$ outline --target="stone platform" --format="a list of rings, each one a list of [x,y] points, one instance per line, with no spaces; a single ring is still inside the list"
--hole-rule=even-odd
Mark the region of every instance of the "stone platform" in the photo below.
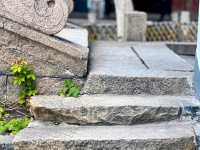
[[[96,42],[92,47],[90,55],[90,70],[87,81],[84,87],[84,93],[89,94],[100,94],[107,93],[105,94],[136,95],[146,95],[192,95],[192,75],[193,67],[187,62],[168,48],[165,44],[159,43],[149,44],[151,43],[124,43],[110,42],[112,43],[104,42]]]

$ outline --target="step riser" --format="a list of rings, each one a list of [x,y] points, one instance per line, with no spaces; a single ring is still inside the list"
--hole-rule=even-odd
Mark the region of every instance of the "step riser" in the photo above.
[[[130,125],[155,122],[175,120],[179,119],[187,115],[188,117],[192,116],[194,111],[199,108],[199,102],[190,96],[185,97],[169,96],[134,96],[100,95],[84,95],[78,98],[67,98],[56,96],[37,96],[33,97],[30,101],[30,109],[36,120],[46,121],[63,122],[70,124],[83,125]]]
[[[90,75],[85,85],[83,92],[87,94],[109,94],[130,95],[193,95],[192,89],[190,85],[189,79],[185,78],[152,78],[148,77],[144,78],[140,77],[115,77],[111,76],[95,75]]]
[[[126,106],[122,107],[92,107],[65,109],[55,110],[57,109],[38,108],[40,107],[34,108],[32,106],[31,110],[36,120],[48,121],[63,122],[70,124],[87,125],[133,125],[135,124],[146,123],[164,121],[179,119],[180,117],[181,108],[175,107],[173,108],[152,107],[132,106],[134,107],[129,106]]]
[[[43,141],[25,142],[15,143],[15,150],[43,150],[90,150],[95,150],[99,149],[106,150],[112,150],[116,149],[125,150],[156,150],[160,149],[169,150],[195,150],[195,146],[193,140],[195,139],[191,138],[180,138],[182,139],[170,140],[155,140],[147,141],[149,140],[144,141],[140,140],[124,140],[114,141],[110,140],[98,141],[93,140],[83,141],[57,141],[55,140]]]

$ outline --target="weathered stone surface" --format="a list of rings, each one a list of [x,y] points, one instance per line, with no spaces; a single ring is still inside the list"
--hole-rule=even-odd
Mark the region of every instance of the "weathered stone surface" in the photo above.
[[[14,138],[13,136],[4,135],[0,135],[0,149],[3,150],[14,150],[14,146],[13,146],[12,142]]]
[[[67,20],[69,14],[72,10],[73,6],[73,1],[71,0],[13,0],[1,0],[0,3],[0,15],[4,17],[12,20],[19,23],[30,27],[45,33],[48,34],[53,34],[58,32],[63,29]]]
[[[27,28],[3,18],[0,18],[0,35],[1,33],[0,42],[0,66],[8,66],[17,59],[23,58],[27,59],[28,62],[33,65],[37,74],[43,76],[65,77],[72,76],[81,76],[81,77],[85,75],[87,71],[88,50],[87,48],[72,44],[72,43],[58,39],[54,37],[43,34],[33,30]],[[6,72],[9,68],[3,67],[1,71]]]
[[[84,93],[93,94],[108,94],[133,95],[138,94],[142,95],[146,94],[153,95],[189,95],[193,94],[192,89],[192,73],[185,71],[167,71],[163,69],[150,68],[146,65],[148,65],[148,60],[146,64],[144,59],[143,61],[139,55],[135,53],[128,47],[123,43],[116,46],[112,46],[113,43],[109,45],[106,41],[104,47],[97,43],[92,48],[90,58],[90,71],[86,83],[84,87]]]
[[[192,97],[184,97],[162,96],[158,97],[146,96],[141,97],[129,96],[100,95],[90,96],[85,95],[78,98],[66,98],[55,96],[39,96],[33,97],[30,101],[31,112],[32,112],[36,120],[48,121],[63,122],[71,124],[92,125],[130,125],[142,123],[146,123],[160,121],[167,121],[176,119],[180,118],[184,111],[184,107],[191,107],[191,108],[199,106],[200,103],[195,102]]]
[[[94,149],[92,150],[101,149],[109,150],[114,149],[130,149],[145,150],[143,149],[152,150],[156,150],[160,149],[167,150],[195,150],[195,135],[190,125],[186,124],[185,125],[180,123],[175,122],[173,123],[151,124],[134,126],[67,126],[47,126],[47,125],[39,127],[40,126],[25,129],[16,136],[14,140],[15,150],[53,150],[57,149],[62,150],[83,150]]]
[[[7,103],[7,96],[6,98],[7,87],[6,83],[7,77],[3,75],[1,76],[0,77],[0,105],[3,104]]]
[[[125,21],[124,29],[125,27],[124,35],[124,39],[127,41],[145,41],[146,39],[147,20],[147,14],[144,12],[133,11],[131,12],[126,12],[124,16],[124,23]]]
[[[166,72],[157,72],[153,71],[155,72],[142,72],[143,76],[138,72],[134,74],[131,75],[133,76],[126,75],[122,75],[114,73],[115,72],[108,74],[105,72],[98,72],[90,73],[83,90],[85,94],[105,94],[136,95],[146,95],[144,94],[151,95],[192,95],[193,93],[191,84],[191,80],[188,78],[186,73],[184,78],[184,73]]]
[[[146,44],[144,43],[142,44],[134,44],[133,47],[134,51],[136,51],[140,57],[150,69],[158,70],[175,71],[188,71],[188,72],[193,70],[192,66],[179,56],[177,55],[164,44],[148,44],[150,43]]]
[[[37,81],[37,87],[40,95],[57,95],[63,86],[64,84],[64,80],[66,79],[58,78],[53,78],[46,77],[42,78],[39,78]],[[82,88],[84,84],[84,80],[82,79],[74,79],[72,80]]]
[[[58,95],[59,91],[60,91],[64,84],[64,80],[66,79],[60,78],[42,77],[38,77],[37,80],[37,86],[38,94],[41,95]],[[18,100],[18,95],[19,89],[18,87],[13,85],[13,79],[10,75],[7,79],[7,85],[3,86],[5,90],[4,94],[3,91],[3,87],[0,94],[4,99],[6,96],[6,100],[3,99],[2,101],[5,104],[11,105],[12,104],[16,104]],[[74,82],[78,84],[82,89],[83,86],[85,81],[82,79],[73,79]],[[5,78],[6,80],[6,77]]]

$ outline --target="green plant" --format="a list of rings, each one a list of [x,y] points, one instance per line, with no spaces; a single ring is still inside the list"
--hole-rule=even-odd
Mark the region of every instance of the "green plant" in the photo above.
[[[23,60],[19,60],[11,66],[11,70],[12,74],[14,77],[13,81],[14,85],[16,85],[20,87],[20,90],[18,96],[19,99],[18,102],[21,106],[26,106],[26,99],[37,94],[36,83],[36,75],[33,69],[27,62],[28,61]]]
[[[30,119],[26,117],[22,118],[13,119],[7,122],[5,121],[0,121],[0,134],[9,133],[12,135],[16,135],[19,131],[27,127],[30,122]]]
[[[64,86],[63,87],[59,93],[60,96],[71,97],[79,97],[80,95],[80,87],[75,83],[73,82],[75,81],[69,80],[65,80],[64,82]]]
[[[4,107],[0,106],[0,121],[3,121],[4,119],[4,117],[7,113]]]

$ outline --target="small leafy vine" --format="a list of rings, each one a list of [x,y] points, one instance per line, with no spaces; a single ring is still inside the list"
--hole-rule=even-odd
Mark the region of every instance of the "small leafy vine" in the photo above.
[[[26,99],[37,94],[36,83],[36,75],[33,68],[26,62],[28,61],[23,60],[19,60],[11,66],[11,72],[14,77],[13,82],[13,84],[20,87],[20,90],[18,94],[18,102],[20,106],[26,107]]]
[[[70,97],[79,97],[80,95],[80,88],[74,81],[70,80],[65,80],[64,82],[64,86],[62,88],[59,93],[59,96]]]
[[[30,118],[26,117],[12,119],[8,121],[7,119],[6,121],[6,116],[8,117],[10,115],[3,106],[0,106],[0,134],[4,134],[8,133],[12,135],[16,135],[19,131],[27,127],[31,120]]]

